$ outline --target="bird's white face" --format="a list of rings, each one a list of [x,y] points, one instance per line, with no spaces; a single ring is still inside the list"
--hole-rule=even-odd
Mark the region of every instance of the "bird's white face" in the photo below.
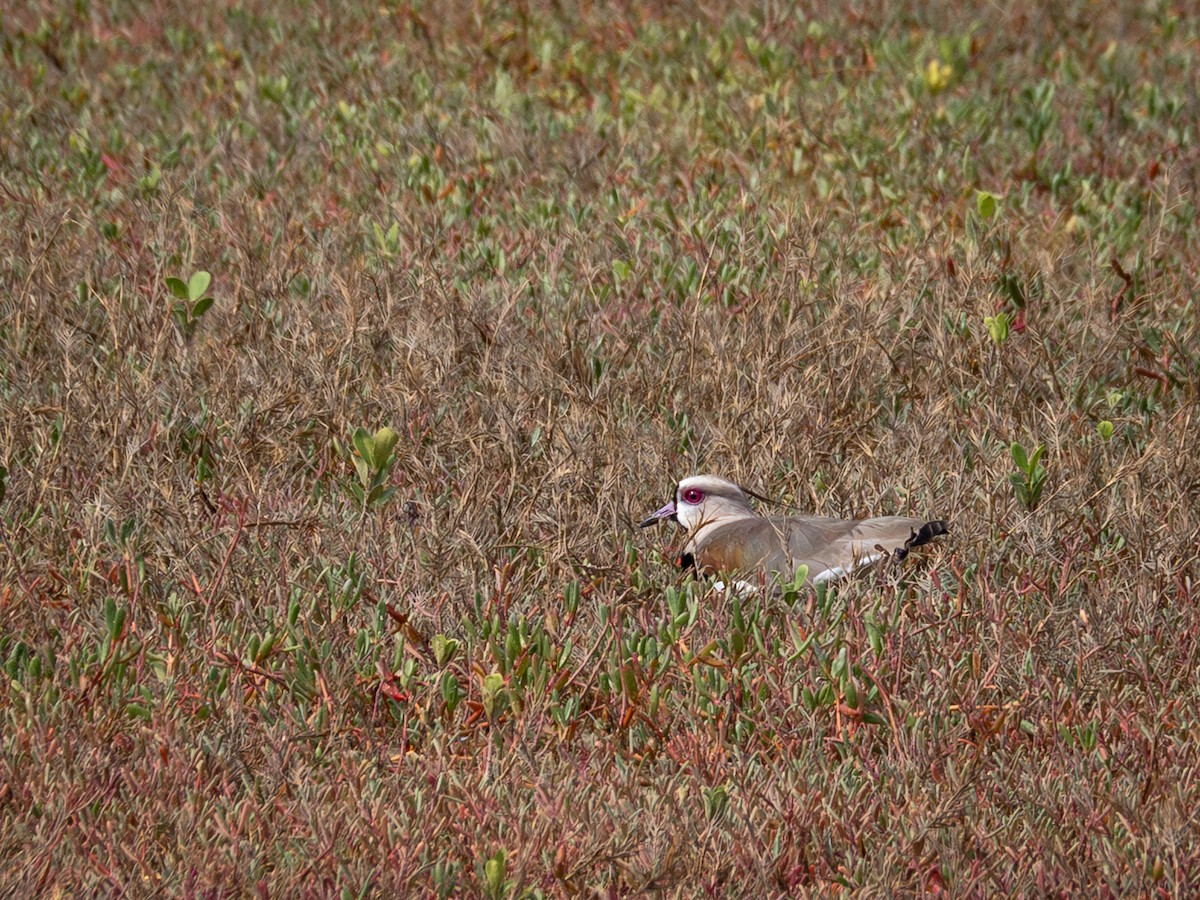
[[[671,517],[690,534],[693,534],[702,527],[725,517],[740,517],[754,514],[744,493],[736,484],[715,476],[701,475],[687,478],[678,483],[674,500],[657,511],[642,523],[643,527]]]
[[[678,522],[689,534],[693,533],[707,520],[705,513],[710,501],[710,492],[696,482],[697,478],[689,478],[679,484],[676,493],[676,517]]]

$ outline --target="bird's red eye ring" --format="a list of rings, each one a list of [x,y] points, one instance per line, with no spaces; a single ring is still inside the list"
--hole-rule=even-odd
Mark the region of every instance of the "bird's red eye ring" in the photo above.
[[[695,505],[701,503],[704,498],[704,492],[696,488],[690,488],[682,492],[682,500],[687,503]]]

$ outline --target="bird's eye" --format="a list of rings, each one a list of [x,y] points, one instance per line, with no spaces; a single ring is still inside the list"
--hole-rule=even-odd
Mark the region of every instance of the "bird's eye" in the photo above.
[[[689,488],[682,493],[682,499],[686,502],[693,505],[701,503],[704,498],[704,493],[699,489],[693,488]]]

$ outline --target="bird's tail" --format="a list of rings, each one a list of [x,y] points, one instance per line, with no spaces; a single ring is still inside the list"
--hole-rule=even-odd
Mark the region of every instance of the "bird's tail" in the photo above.
[[[904,558],[912,548],[921,546],[930,542],[937,537],[949,533],[949,523],[944,520],[935,520],[926,523],[919,528],[913,530],[903,547],[899,548],[894,552],[894,556],[899,560]]]

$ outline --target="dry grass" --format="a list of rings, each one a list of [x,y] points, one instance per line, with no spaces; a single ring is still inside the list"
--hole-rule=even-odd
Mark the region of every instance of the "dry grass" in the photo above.
[[[911,19],[883,3],[764,15],[730,7],[626,6],[619,17],[573,4],[440,8],[383,3],[338,12],[258,1],[236,12],[137,3],[121,13],[18,8],[3,23],[0,154],[0,461],[8,470],[0,514],[0,894],[246,895],[771,895],[809,892],[1188,895],[1200,888],[1197,552],[1200,535],[1197,306],[1200,32],[1183,4],[1022,4],[972,17],[936,7]],[[868,574],[825,593],[733,603],[667,566],[678,537],[632,530],[684,473],[720,472],[809,509],[841,515],[916,511],[951,518],[954,534],[898,573]],[[366,510],[354,497],[353,430],[384,425],[400,432],[388,498]],[[215,306],[191,325],[174,320],[166,278],[210,270]],[[1010,442],[1045,446],[1046,487],[1033,505],[1011,485]],[[980,216],[977,190],[1002,197],[996,218]],[[953,66],[948,85],[924,76],[935,57]],[[1011,334],[993,341],[984,320],[1003,312]]]

